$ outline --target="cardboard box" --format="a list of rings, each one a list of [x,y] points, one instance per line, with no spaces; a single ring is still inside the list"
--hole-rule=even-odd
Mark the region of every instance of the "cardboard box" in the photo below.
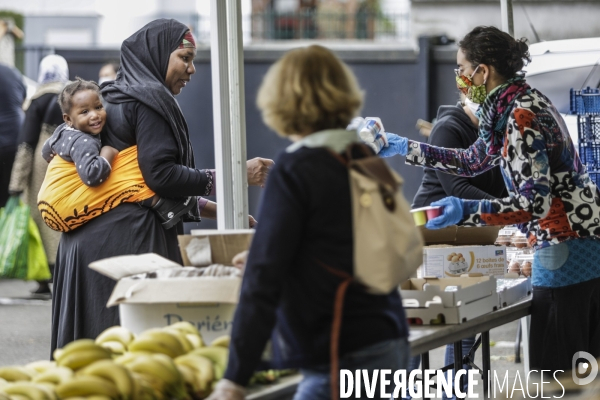
[[[147,329],[165,326],[181,320],[186,320],[197,326],[205,341],[209,342],[222,335],[230,333],[241,285],[241,278],[215,278],[207,277],[197,278],[135,279],[133,275],[155,271],[160,269],[181,268],[181,266],[156,254],[144,254],[103,259],[90,264],[91,268],[118,281],[107,303],[108,307],[119,306],[121,325],[138,334]],[[231,259],[239,252],[248,249],[252,236],[252,231],[208,231],[199,236],[186,235],[178,237],[184,261],[190,259],[184,248],[197,238],[203,247],[203,253],[211,263],[231,264]]]
[[[504,276],[507,268],[506,246],[494,246],[499,231],[503,228],[499,226],[473,227],[451,226],[446,228],[437,230],[430,230],[420,227],[423,238],[426,245],[423,249],[423,264],[421,270],[422,275],[441,278],[446,277],[458,277],[463,274],[472,273],[480,273],[484,275]],[[452,253],[457,256],[454,260]]]
[[[532,293],[532,288],[531,279],[525,278],[509,278],[505,277],[497,280],[497,291],[499,299],[499,306],[502,308],[509,306],[518,302]]]
[[[459,324],[498,309],[498,297],[495,278],[491,276],[464,276],[457,278],[412,278],[401,285],[401,294],[407,318],[412,323],[427,325],[444,323],[449,324]],[[457,289],[452,291],[444,291],[449,286]]]

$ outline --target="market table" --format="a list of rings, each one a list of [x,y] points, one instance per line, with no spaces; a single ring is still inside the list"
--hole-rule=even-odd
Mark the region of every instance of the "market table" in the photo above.
[[[490,367],[490,349],[489,330],[530,315],[531,301],[531,295],[516,303],[488,314],[483,315],[461,324],[452,325],[410,326],[409,342],[412,354],[422,356],[422,368],[426,370],[429,366],[429,351],[450,343],[454,343],[455,359],[455,369],[462,369],[462,351],[461,340],[481,333],[482,357],[483,362],[482,371],[482,379],[486,383]],[[251,389],[247,399],[252,400],[279,400],[292,399],[301,378],[299,374],[282,378],[278,383],[266,386]],[[484,398],[487,397],[487,385],[484,385]]]

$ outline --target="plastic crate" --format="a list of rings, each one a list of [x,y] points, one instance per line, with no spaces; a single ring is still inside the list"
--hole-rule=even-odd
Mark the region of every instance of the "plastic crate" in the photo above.
[[[585,165],[588,171],[600,171],[600,143],[588,142],[579,143],[579,153],[580,159],[583,165]]]
[[[590,178],[596,185],[596,186],[600,187],[600,170],[596,170],[594,171],[588,171]]]
[[[600,115],[580,115],[577,117],[578,129],[578,140],[581,144],[581,142],[591,142],[600,143]]]
[[[579,115],[594,114],[600,114],[600,89],[587,87],[587,88],[580,90],[570,89],[570,113]]]

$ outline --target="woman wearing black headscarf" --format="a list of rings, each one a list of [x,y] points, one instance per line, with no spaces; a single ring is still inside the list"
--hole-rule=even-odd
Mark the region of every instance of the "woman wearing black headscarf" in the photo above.
[[[195,72],[193,61],[196,52],[194,40],[187,27],[178,21],[161,19],[149,23],[123,42],[121,50],[121,66],[116,80],[104,83],[101,89],[107,112],[107,123],[102,135],[103,144],[122,150],[137,145],[139,167],[148,186],[161,197],[184,199],[189,196],[207,196],[214,192],[214,171],[196,169],[186,121],[174,96],[180,93]],[[53,305],[52,350],[80,338],[94,338],[106,328],[119,324],[118,308],[106,308],[106,304],[116,282],[89,269],[87,265],[96,260],[121,255],[153,252],[181,263],[177,239],[183,225],[166,231],[157,216],[151,209],[131,203],[124,203],[79,228],[62,235],[57,258]],[[248,184],[263,185],[271,160],[255,159],[248,162]],[[201,199],[186,220],[197,221],[201,215],[208,218],[215,218],[217,204]]]

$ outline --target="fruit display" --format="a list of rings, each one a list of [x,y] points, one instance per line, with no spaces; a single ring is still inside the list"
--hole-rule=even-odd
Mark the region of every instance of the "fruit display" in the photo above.
[[[190,323],[182,321],[163,328],[149,329],[135,337],[128,329],[118,326],[108,328],[95,339],[78,339],[53,352],[55,361],[38,361],[22,366],[0,367],[0,400],[153,400],[202,399],[208,397],[214,385],[225,373],[229,352],[229,336],[221,336],[206,346],[197,328]],[[252,383],[272,383],[282,375],[279,371],[270,370],[256,373]]]

